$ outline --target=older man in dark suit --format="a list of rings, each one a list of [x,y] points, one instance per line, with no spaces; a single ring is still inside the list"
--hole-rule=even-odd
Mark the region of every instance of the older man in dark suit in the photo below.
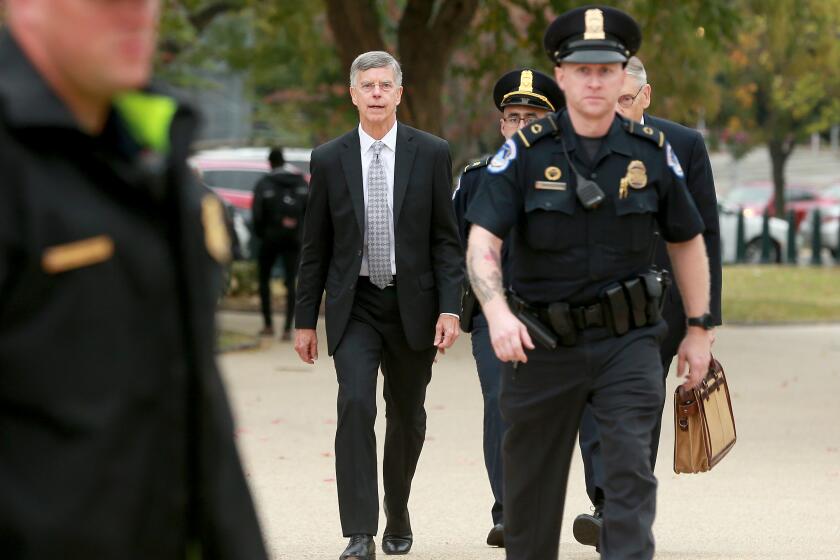
[[[634,56],[629,59],[625,72],[625,78],[616,110],[625,117],[663,131],[684,171],[687,186],[705,225],[703,236],[709,261],[710,273],[710,312],[712,325],[721,325],[721,261],[719,224],[716,195],[711,165],[702,135],[697,131],[668,120],[644,114],[651,101],[651,87],[648,83],[645,69],[640,59]],[[580,543],[599,547],[603,499],[603,470],[597,424],[587,407],[581,421],[579,440],[584,464],[587,492],[594,507],[594,514],[581,514],[575,520],[572,531]],[[664,381],[686,330],[686,318],[679,290],[674,284],[667,292],[662,314],[668,326],[668,333],[659,348],[663,367]],[[654,261],[657,266],[670,271],[672,266],[664,243],[658,243]],[[661,429],[661,418],[653,430],[650,450],[651,464],[655,466]]]
[[[376,412],[375,394],[379,367],[383,370],[387,421],[383,470],[387,522],[381,547],[386,554],[406,554],[414,542],[407,508],[410,486],[425,436],[426,417],[424,401],[435,353],[450,347],[459,334],[458,317],[463,261],[451,200],[451,159],[446,141],[397,122],[396,111],[402,93],[400,64],[385,51],[360,54],[350,68],[350,95],[359,112],[360,126],[312,151],[310,192],[306,210],[297,302],[295,347],[302,360],[310,364],[318,357],[316,326],[322,294],[326,289],[326,321],[328,352],[333,356],[338,380],[338,422],[335,446],[339,505],[343,534],[351,539],[341,558],[366,560],[376,555],[372,536],[378,532],[378,493],[374,423]]]

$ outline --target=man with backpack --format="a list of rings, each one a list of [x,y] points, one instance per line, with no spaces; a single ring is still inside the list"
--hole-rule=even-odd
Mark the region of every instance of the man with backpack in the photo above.
[[[282,340],[290,340],[295,298],[295,285],[300,247],[300,234],[304,213],[308,186],[303,176],[286,168],[282,148],[276,147],[270,151],[268,158],[273,171],[261,178],[255,187],[253,203],[254,233],[261,243],[258,253],[259,288],[264,325],[260,335],[273,336],[272,303],[270,282],[273,268],[278,258],[282,260],[287,295],[285,321]]]

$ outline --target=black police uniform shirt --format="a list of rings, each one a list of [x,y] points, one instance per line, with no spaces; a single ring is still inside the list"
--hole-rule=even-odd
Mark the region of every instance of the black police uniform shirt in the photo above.
[[[647,270],[651,264],[656,220],[665,241],[685,242],[703,232],[703,223],[682,179],[683,171],[662,134],[652,127],[644,127],[616,115],[597,155],[590,161],[579,146],[567,112],[563,111],[543,118],[523,129],[507,142],[488,165],[488,177],[467,212],[467,220],[486,229],[501,239],[514,230],[512,251],[516,256],[512,272],[512,287],[523,299],[535,305],[561,301],[580,306],[596,301],[603,289],[613,282],[630,278]],[[565,141],[568,156],[583,176],[597,182],[606,197],[597,208],[586,211],[576,196],[576,180],[564,153],[561,138]],[[622,189],[622,179],[632,178],[632,184]]]
[[[487,168],[492,156],[488,156],[472,162],[465,167],[453,196],[453,204],[462,246],[466,252],[470,225],[466,217],[467,209],[475,198],[477,192],[481,189],[487,175]],[[509,250],[510,242],[507,238],[502,246],[501,255],[503,278],[503,284],[508,285],[510,278]]]
[[[196,116],[161,94],[138,92],[122,98],[98,138],[85,134],[8,34],[0,33],[0,274],[0,557],[7,559],[63,558],[68,559],[185,558],[188,543],[199,542],[204,559],[266,559],[255,513],[233,439],[233,423],[214,358],[214,311],[221,278],[218,260],[225,258],[224,222],[219,201],[202,191],[185,164]]]

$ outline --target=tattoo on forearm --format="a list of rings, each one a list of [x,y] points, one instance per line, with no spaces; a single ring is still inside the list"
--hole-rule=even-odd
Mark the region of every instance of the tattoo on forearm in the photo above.
[[[474,293],[481,304],[484,304],[497,295],[505,296],[502,284],[501,263],[500,251],[487,248],[482,255],[480,251],[473,252],[468,263],[468,271],[471,285]]]

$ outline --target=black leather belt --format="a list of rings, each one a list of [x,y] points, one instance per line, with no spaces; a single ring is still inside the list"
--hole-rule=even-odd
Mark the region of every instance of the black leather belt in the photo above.
[[[588,328],[606,326],[605,314],[601,303],[595,303],[591,305],[572,308],[569,310],[575,326],[580,332]],[[546,308],[542,307],[536,309],[540,320],[547,325],[551,325],[551,321]]]
[[[370,282],[370,277],[366,275],[360,275],[359,277],[359,281],[362,282],[362,281],[371,285],[375,287],[371,281]],[[395,286],[396,280],[396,275],[393,275],[392,278],[391,282],[384,287],[386,288],[390,288]]]
[[[592,305],[570,309],[571,315],[576,327],[580,330],[592,327],[602,327],[606,325],[605,315],[601,304],[597,303]]]

